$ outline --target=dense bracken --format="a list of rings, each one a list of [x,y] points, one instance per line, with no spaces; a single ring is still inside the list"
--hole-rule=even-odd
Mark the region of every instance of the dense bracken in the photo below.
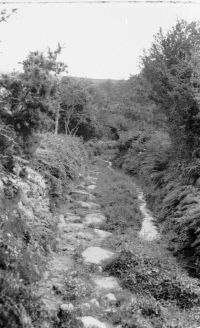
[[[104,227],[112,231],[113,235],[110,239],[108,245],[116,249],[116,256],[112,261],[104,262],[103,271],[111,276],[117,277],[126,293],[119,302],[118,310],[112,318],[114,324],[119,324],[123,327],[129,328],[132,327],[138,328],[155,327],[170,328],[175,327],[179,328],[194,327],[198,326],[200,318],[198,314],[199,310],[200,294],[199,281],[188,276],[187,272],[180,267],[170,252],[166,249],[167,241],[165,238],[155,240],[150,243],[144,241],[139,237],[138,232],[141,228],[141,215],[138,211],[138,200],[135,196],[135,185],[122,173],[102,167],[97,190],[96,195],[101,203],[102,207],[107,219]],[[132,297],[130,302],[127,292],[131,292]],[[116,189],[118,190],[120,197],[116,196]],[[127,194],[132,196],[127,200]],[[115,197],[117,197],[117,202],[115,201]]]

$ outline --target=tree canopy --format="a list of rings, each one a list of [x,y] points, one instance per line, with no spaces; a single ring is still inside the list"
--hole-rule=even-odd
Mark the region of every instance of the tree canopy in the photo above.
[[[195,22],[189,24],[184,21],[178,21],[176,25],[170,31],[165,34],[161,30],[155,37],[154,42],[150,50],[144,53],[142,60],[143,70],[142,72],[149,84],[149,96],[159,107],[161,112],[162,110],[167,118],[171,137],[174,144],[174,148],[177,152],[177,144],[181,154],[189,155],[200,146],[200,118],[198,98],[199,86],[199,82],[198,78],[199,72],[199,59],[197,55],[200,49],[200,24]]]

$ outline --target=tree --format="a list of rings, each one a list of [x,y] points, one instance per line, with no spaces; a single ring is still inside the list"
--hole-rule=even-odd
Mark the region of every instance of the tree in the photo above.
[[[61,128],[62,132],[64,129],[65,134],[72,135],[76,135],[76,134],[80,128],[81,124],[83,124],[85,120],[89,114],[89,106],[88,108],[89,100],[89,96],[85,87],[84,84],[77,80],[72,78],[63,78],[60,84],[60,89],[59,89],[61,100]]]
[[[42,53],[38,52],[31,52],[22,64],[23,68],[23,72],[19,74],[3,75],[0,81],[1,92],[0,96],[2,104],[0,115],[1,117],[7,125],[11,125],[18,134],[24,144],[30,141],[34,132],[44,129],[48,129],[48,124],[50,125],[57,124],[58,116],[54,109],[59,107],[60,102],[58,92],[58,75],[62,72],[66,70],[66,65],[56,60],[61,50],[60,44],[58,47],[55,51],[48,50],[48,54],[46,56]]]
[[[39,52],[31,52],[28,57],[23,63],[24,73],[23,78],[31,88],[31,96],[33,96],[33,103],[34,105],[38,104],[40,108],[40,112],[48,112],[52,113],[55,109],[55,132],[57,135],[58,129],[59,113],[60,109],[59,102],[60,104],[59,81],[58,77],[62,72],[66,72],[67,66],[63,63],[56,60],[61,51],[61,47],[59,43],[57,49],[54,51],[48,50],[47,56],[44,56],[44,54]]]
[[[200,52],[200,24],[195,22],[189,24],[184,21],[179,21],[165,36],[161,29],[157,34],[150,50],[144,53],[142,59],[143,71],[143,75],[149,83],[150,89],[150,97],[159,107],[167,117],[169,130],[175,151],[180,151],[182,155],[186,156],[191,155],[194,150],[200,147],[200,123],[199,106],[194,91],[195,83],[198,88],[199,81],[194,83],[195,71],[195,59],[199,64],[199,59],[194,55]]]

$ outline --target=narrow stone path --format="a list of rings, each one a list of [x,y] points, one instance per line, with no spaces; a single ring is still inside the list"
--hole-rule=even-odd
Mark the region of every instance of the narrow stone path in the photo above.
[[[151,241],[160,237],[156,227],[155,228],[154,219],[150,211],[147,207],[147,204],[144,197],[144,193],[139,189],[140,188],[133,183],[132,183],[137,192],[138,196],[138,199],[140,203],[140,205],[139,207],[143,217],[142,227],[139,233],[140,237],[145,240],[147,241]],[[107,165],[110,170],[112,171],[112,162],[104,160],[103,160]]]
[[[130,302],[132,297],[131,293],[122,289],[118,281],[115,277],[109,276],[102,270],[102,265],[106,262],[112,261],[115,256],[114,251],[105,245],[109,245],[109,238],[113,233],[100,229],[106,220],[105,216],[102,214],[100,206],[95,201],[95,190],[98,178],[99,171],[92,170],[89,174],[79,186],[70,193],[70,205],[63,209],[59,219],[58,248],[57,252],[53,253],[44,276],[44,278],[40,284],[38,292],[42,299],[45,309],[52,321],[46,320],[41,327],[48,328],[61,327],[58,325],[53,325],[56,317],[58,321],[71,316],[77,321],[73,327],[98,328],[109,328],[113,327],[113,316],[117,315],[118,307],[118,301],[122,299],[124,292],[125,303]],[[144,217],[142,228],[139,235],[146,240],[151,240],[157,237],[157,232],[153,224],[152,219],[146,207],[146,203],[141,192],[137,195],[140,202],[140,209]],[[107,166],[112,170],[110,161]],[[112,325],[110,322],[110,317],[112,317]],[[118,327],[116,320],[116,327]]]
[[[117,294],[121,292],[121,287],[115,277],[109,276],[102,272],[102,264],[106,261],[112,260],[115,255],[113,251],[105,246],[105,240],[109,238],[112,234],[100,228],[106,219],[102,213],[99,205],[95,201],[95,197],[92,193],[95,189],[98,176],[98,171],[91,171],[83,183],[70,193],[73,200],[70,208],[60,216],[58,243],[58,253],[53,254],[43,280],[40,284],[39,289],[39,294],[42,298],[42,301],[49,316],[53,318],[62,314],[73,314],[77,320],[76,327],[80,321],[85,328],[107,328],[111,327],[109,320],[109,312],[116,312]],[[42,327],[54,327],[50,322],[44,322]]]

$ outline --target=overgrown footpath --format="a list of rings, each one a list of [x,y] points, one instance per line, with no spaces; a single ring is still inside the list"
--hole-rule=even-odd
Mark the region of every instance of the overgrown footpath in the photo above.
[[[103,271],[118,278],[122,287],[128,292],[131,292],[132,298],[119,299],[117,311],[112,314],[112,318],[113,324],[128,328],[144,328],[148,327],[165,328],[189,328],[196,328],[200,323],[199,304],[200,306],[200,292],[199,281],[189,277],[186,271],[181,268],[166,247],[166,244],[163,238],[148,242],[139,238],[138,233],[141,226],[141,215],[138,209],[138,204],[137,195],[129,177],[101,166],[101,171],[96,194],[107,220],[103,228],[113,232],[112,236],[109,240],[109,246],[116,250],[117,255],[114,260],[104,265]]]

